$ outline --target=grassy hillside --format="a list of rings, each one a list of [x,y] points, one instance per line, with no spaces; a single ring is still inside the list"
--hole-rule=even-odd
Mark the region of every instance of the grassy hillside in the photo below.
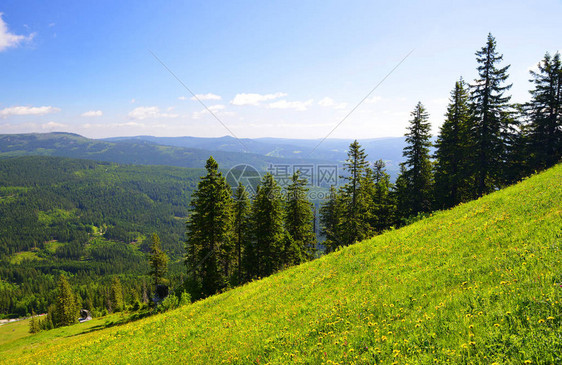
[[[52,331],[52,339],[37,343],[14,341],[0,356],[7,363],[51,362],[68,363],[105,363],[110,361],[122,363],[273,363],[439,363],[561,363],[562,345],[561,329],[562,319],[562,164],[522,183],[478,200],[438,214],[397,231],[393,231],[267,278],[173,311],[136,322],[78,336],[54,338],[59,330]]]

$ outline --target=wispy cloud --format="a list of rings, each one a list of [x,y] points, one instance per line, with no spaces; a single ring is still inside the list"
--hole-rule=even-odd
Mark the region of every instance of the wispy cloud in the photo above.
[[[32,107],[30,106],[14,106],[12,107],[8,107],[0,110],[0,116],[5,117],[15,115],[43,115],[58,112],[62,109],[51,106]]]
[[[209,93],[205,94],[197,94],[193,97],[190,98],[190,100],[194,100],[195,101],[199,100],[203,101],[208,100],[220,100],[223,98],[220,96],[212,93]],[[179,99],[182,100],[186,100],[184,99]]]
[[[198,119],[207,114],[209,114],[209,110],[215,114],[215,115],[224,116],[231,116],[235,114],[236,113],[223,111],[226,107],[226,106],[221,104],[217,104],[215,105],[209,106],[208,110],[206,109],[196,112],[193,113],[192,116],[193,119]]]
[[[155,106],[151,106],[149,107],[138,107],[129,112],[128,116],[134,119],[138,119],[140,120],[150,118],[175,118],[179,116],[178,114],[164,113],[160,111],[159,107]]]
[[[67,125],[51,121],[40,125],[42,129],[51,130],[58,128],[63,128]]]
[[[303,111],[307,110],[307,107],[311,105],[313,103],[313,99],[309,99],[311,100],[303,101],[291,101],[281,100],[274,102],[268,104],[268,107],[274,109],[292,109],[298,111]]]
[[[280,92],[268,94],[246,93],[238,93],[230,103],[233,105],[242,106],[247,105],[251,105],[255,106],[260,104],[262,102],[277,99],[286,96],[288,94]]]
[[[328,97],[325,97],[318,102],[318,105],[325,107],[330,107],[336,109],[343,109],[347,107],[347,103],[339,103],[335,102],[332,98]]]
[[[378,102],[382,100],[382,97],[376,95],[369,98],[364,101],[368,104],[373,104]]]
[[[32,33],[27,36],[21,35],[17,35],[9,32],[7,25],[2,18],[3,13],[0,12],[0,52],[12,47],[17,47],[23,42],[28,42],[32,40],[36,33]]]
[[[85,112],[80,115],[83,117],[98,117],[103,115],[103,112],[100,110],[92,110]]]

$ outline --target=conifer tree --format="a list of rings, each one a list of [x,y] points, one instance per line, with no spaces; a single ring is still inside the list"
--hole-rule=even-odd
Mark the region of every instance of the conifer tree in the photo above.
[[[325,247],[326,252],[332,252],[338,247],[342,246],[343,244],[340,239],[339,231],[340,223],[340,208],[341,206],[337,191],[334,186],[331,185],[327,201],[320,207],[320,225],[321,233],[324,235],[325,239],[323,243]]]
[[[35,311],[32,311],[31,318],[29,324],[29,333],[36,333],[40,331],[40,326],[38,318],[37,319]]]
[[[431,210],[432,194],[432,171],[429,150],[431,146],[430,124],[428,120],[428,114],[420,101],[411,114],[413,118],[410,122],[406,135],[406,141],[407,145],[404,149],[403,154],[406,160],[400,165],[404,167],[402,176],[405,189],[400,193],[405,195],[400,198],[404,206],[405,212],[401,212],[405,217],[415,215],[421,212],[428,212]]]
[[[474,163],[473,170],[474,174],[476,195],[481,196],[490,192],[499,187],[503,178],[502,174],[505,170],[504,164],[508,150],[509,137],[512,131],[512,124],[508,103],[511,97],[505,96],[505,92],[510,89],[512,85],[504,85],[508,77],[507,71],[510,65],[498,69],[497,65],[504,57],[496,52],[496,42],[493,36],[489,33],[486,45],[476,52],[478,65],[477,69],[479,76],[471,87],[471,100],[473,112],[473,117],[471,121],[471,132],[473,144],[470,149],[475,152],[471,159]]]
[[[244,248],[248,242],[249,238],[250,220],[250,201],[249,196],[243,184],[240,181],[234,193],[234,221],[233,225],[234,231],[234,239],[236,247],[237,280],[239,284],[243,282],[242,261],[242,257],[244,253]]]
[[[529,131],[529,146],[530,162],[532,170],[541,170],[552,166],[559,162],[562,155],[562,64],[558,51],[553,57],[546,53],[543,60],[538,64],[538,72],[530,71],[532,78],[530,81],[534,84],[534,89],[530,91],[532,99],[527,105],[530,120]]]
[[[198,184],[197,190],[193,193],[191,214],[186,225],[187,236],[186,245],[186,264],[194,282],[200,287],[200,293],[193,293],[196,299],[199,295],[207,296],[211,295],[226,287],[232,268],[233,247],[232,243],[233,219],[233,207],[232,192],[223,175],[218,170],[218,164],[211,156],[206,163],[207,173]]]
[[[287,255],[285,262],[288,265],[294,265],[299,264],[303,261],[313,259],[316,248],[316,237],[313,228],[313,207],[307,197],[308,188],[306,187],[307,183],[307,179],[301,179],[299,170],[293,174],[290,185],[287,188],[287,200],[285,206],[285,228],[295,244],[295,250],[287,250],[292,252],[290,260]]]
[[[124,309],[123,288],[119,278],[115,275],[112,279],[110,294],[111,308],[113,312],[119,312]]]
[[[153,233],[150,248],[149,256],[150,274],[153,278],[154,286],[155,290],[159,284],[163,284],[165,279],[164,278],[167,272],[168,268],[168,257],[161,247],[160,237],[155,233]]]
[[[66,326],[75,323],[77,320],[78,314],[78,310],[75,303],[75,298],[69,283],[65,276],[61,274],[59,278],[55,312],[55,326]]]
[[[281,190],[271,173],[266,173],[258,186],[255,198],[252,203],[251,222],[251,239],[246,248],[245,270],[250,278],[261,277],[267,276],[272,274],[283,266],[282,254],[286,239],[283,224],[283,210],[281,198]]]
[[[342,213],[341,228],[338,229],[341,233],[343,245],[349,245],[367,238],[371,235],[372,229],[369,223],[369,217],[370,211],[369,198],[365,186],[365,180],[367,165],[366,154],[356,139],[350,146],[347,159],[344,163],[344,170],[349,174],[341,177],[348,182],[341,187],[339,194],[342,202]]]
[[[372,225],[373,229],[376,233],[380,233],[384,230],[389,228],[394,224],[395,205],[392,200],[391,193],[392,185],[390,181],[390,175],[386,173],[385,166],[386,166],[383,160],[377,160],[374,164],[373,171],[374,193],[372,196],[373,221]]]
[[[435,145],[436,149],[435,156],[435,205],[436,209],[448,208],[473,198],[471,194],[474,185],[471,180],[470,165],[470,124],[471,115],[469,103],[469,96],[465,82],[461,79],[455,83],[455,87],[451,93],[450,102],[447,110],[445,122],[440,128],[440,132]]]
[[[396,209],[396,213],[394,219],[394,223],[398,226],[402,226],[406,218],[410,217],[409,191],[408,184],[406,178],[406,168],[404,164],[400,164],[400,171],[397,177],[392,190],[391,191],[391,196],[392,200],[395,205]]]

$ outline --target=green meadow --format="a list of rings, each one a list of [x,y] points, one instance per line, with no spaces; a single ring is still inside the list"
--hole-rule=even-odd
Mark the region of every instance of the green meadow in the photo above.
[[[0,347],[0,361],[6,363],[97,363],[272,364],[362,364],[385,363],[410,364],[456,363],[493,364],[562,364],[562,164],[554,168],[508,188],[447,211],[443,211],[401,229],[392,231],[266,278],[169,312],[91,332],[79,330],[82,324],[27,336]]]

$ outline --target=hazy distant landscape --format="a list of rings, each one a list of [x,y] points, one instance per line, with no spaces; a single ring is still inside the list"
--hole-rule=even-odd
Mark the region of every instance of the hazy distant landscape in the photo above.
[[[467,2],[299,1],[269,2],[123,1],[119,2],[10,0],[0,3],[0,301],[0,364],[562,364],[562,58],[560,44],[562,3],[549,0],[530,2]]]

